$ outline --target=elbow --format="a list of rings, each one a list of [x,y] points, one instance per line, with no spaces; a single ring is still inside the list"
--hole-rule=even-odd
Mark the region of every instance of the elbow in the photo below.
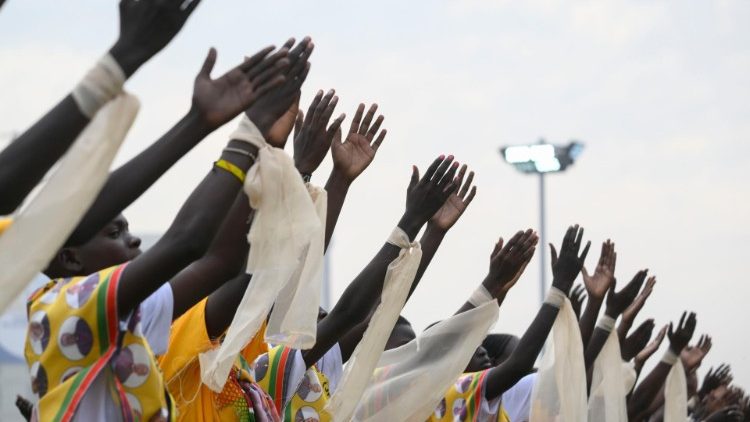
[[[170,229],[160,240],[162,244],[176,255],[178,255],[187,262],[192,262],[201,258],[204,254],[206,250],[206,246],[196,240],[196,237],[191,235],[190,230],[180,229],[174,230]]]

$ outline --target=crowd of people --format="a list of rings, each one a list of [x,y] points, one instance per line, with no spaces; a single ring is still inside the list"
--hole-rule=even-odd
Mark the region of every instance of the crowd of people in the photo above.
[[[584,265],[591,247],[579,225],[569,226],[559,246],[550,246],[553,279],[547,297],[521,337],[490,333],[499,309],[538,248],[538,234],[530,228],[498,240],[490,254],[488,273],[461,307],[418,334],[400,312],[420,282],[441,243],[475,198],[474,173],[452,155],[436,157],[423,172],[413,166],[403,213],[379,249],[329,311],[319,307],[324,257],[351,185],[370,166],[387,135],[377,105],[359,104],[348,125],[344,114],[333,117],[338,101],[335,90],[318,91],[304,113],[298,104],[315,46],[309,37],[262,49],[219,77],[211,76],[218,52],[211,48],[195,79],[188,112],[149,147],[111,173],[109,167],[138,111],[138,100],[122,88],[129,77],[172,41],[201,1],[197,0],[120,0],[120,37],[65,98],[0,153],[0,239],[1,282],[6,292],[0,311],[40,272],[50,281],[28,298],[28,331],[24,350],[35,397],[18,397],[17,406],[26,420],[341,421],[737,421],[750,420],[750,396],[734,384],[730,367],[724,364],[698,379],[697,370],[713,345],[710,335],[696,336],[697,316],[685,311],[677,322],[658,327],[652,318],[631,329],[656,285],[656,278],[643,269],[618,291],[615,276],[617,254],[613,241],[603,241],[596,268],[590,274]],[[182,157],[215,130],[239,116],[238,126],[157,243],[144,252],[122,213]],[[311,178],[330,151],[334,166],[323,188],[311,183]],[[660,361],[643,377],[640,372],[666,338],[668,347]],[[291,135],[293,155],[284,151]]]

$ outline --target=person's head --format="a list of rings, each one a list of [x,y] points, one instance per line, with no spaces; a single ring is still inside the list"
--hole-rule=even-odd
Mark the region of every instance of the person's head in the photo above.
[[[400,315],[395,325],[385,346],[385,350],[388,350],[396,348],[406,344],[416,338],[416,335],[409,321]]]
[[[488,354],[493,366],[496,366],[508,359],[519,342],[519,338],[513,335],[507,334],[488,334],[485,338],[482,344]]]
[[[142,240],[129,232],[128,222],[123,215],[118,215],[92,238],[82,245],[66,245],[56,253],[45,272],[51,278],[81,276],[92,274],[103,269],[127,262],[137,257],[141,253],[140,246]]]
[[[488,354],[487,350],[483,346],[479,345],[476,349],[471,359],[464,372],[470,373],[471,372],[476,372],[488,369],[493,367],[492,361]]]

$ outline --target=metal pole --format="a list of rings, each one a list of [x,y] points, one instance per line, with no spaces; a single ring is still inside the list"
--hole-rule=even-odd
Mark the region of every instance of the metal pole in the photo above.
[[[546,238],[545,209],[545,192],[544,173],[539,173],[539,192],[540,196],[539,200],[540,210],[540,231],[539,229],[540,242],[540,302],[543,303],[545,298],[546,290],[546,250],[547,245]]]

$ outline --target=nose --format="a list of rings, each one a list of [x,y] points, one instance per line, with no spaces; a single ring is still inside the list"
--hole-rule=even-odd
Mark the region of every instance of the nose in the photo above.
[[[136,249],[140,247],[141,243],[141,239],[139,237],[135,236],[131,236],[129,240],[128,246],[132,249]]]

